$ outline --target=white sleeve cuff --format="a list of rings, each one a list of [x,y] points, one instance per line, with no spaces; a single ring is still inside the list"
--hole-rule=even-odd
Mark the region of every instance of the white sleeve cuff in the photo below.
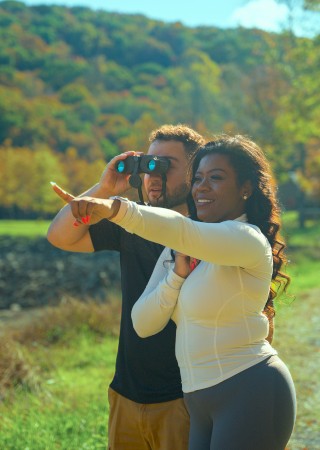
[[[128,210],[129,206],[129,200],[126,198],[115,196],[111,198],[114,199],[120,200],[120,207],[118,213],[111,219],[109,220],[117,224],[121,222],[125,216]]]
[[[172,268],[168,273],[166,277],[166,281],[169,287],[176,290],[180,290],[183,283],[184,283],[185,279],[186,278],[181,277],[174,272]]]

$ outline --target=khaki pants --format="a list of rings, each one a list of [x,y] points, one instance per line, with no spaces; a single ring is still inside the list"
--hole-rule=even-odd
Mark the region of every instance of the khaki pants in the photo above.
[[[188,446],[189,428],[189,416],[184,404],[183,398],[167,402],[151,404],[142,404],[134,402],[120,395],[110,388],[108,394],[110,407],[109,418],[109,450],[187,450]]]

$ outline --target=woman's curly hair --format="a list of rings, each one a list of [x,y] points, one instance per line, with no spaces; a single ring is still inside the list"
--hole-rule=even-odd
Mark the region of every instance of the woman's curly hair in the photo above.
[[[276,186],[273,179],[270,166],[263,152],[258,145],[246,137],[241,135],[230,136],[226,135],[219,135],[201,147],[192,160],[191,172],[191,182],[193,185],[193,179],[202,158],[209,154],[217,153],[226,156],[229,162],[235,171],[239,187],[243,185],[246,181],[250,181],[252,188],[252,193],[245,203],[245,211],[249,223],[258,226],[271,245],[273,257],[273,268],[272,281],[268,298],[265,307],[264,312],[270,321],[274,316],[274,299],[280,291],[286,290],[290,282],[290,277],[281,271],[282,266],[287,262],[286,258],[284,254],[285,244],[279,233],[280,229],[280,209],[277,198]],[[197,220],[196,209],[190,192],[188,199],[188,205],[191,219]]]

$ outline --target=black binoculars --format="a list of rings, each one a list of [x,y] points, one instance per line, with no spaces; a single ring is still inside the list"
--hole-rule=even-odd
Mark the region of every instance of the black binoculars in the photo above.
[[[116,170],[120,173],[124,174],[155,173],[163,175],[166,173],[170,165],[170,161],[167,157],[163,157],[148,155],[144,155],[140,156],[129,156],[124,160],[119,161],[116,166]]]
[[[143,200],[142,187],[141,189],[142,183],[139,173],[153,174],[152,173],[161,175],[162,181],[162,187],[163,195],[165,195],[166,189],[166,172],[168,171],[170,164],[170,159],[165,157],[149,155],[136,156],[129,156],[125,159],[120,161],[116,164],[116,169],[119,173],[124,174],[130,174],[129,181],[130,185],[138,190],[140,200],[141,204],[144,204]]]

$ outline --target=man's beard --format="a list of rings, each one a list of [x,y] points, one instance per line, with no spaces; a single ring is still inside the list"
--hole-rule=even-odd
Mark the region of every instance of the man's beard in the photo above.
[[[174,191],[170,193],[166,192],[165,196],[163,194],[157,199],[152,201],[148,200],[152,206],[158,207],[162,207],[170,209],[172,209],[178,206],[182,205],[187,202],[186,201],[188,193],[189,193],[190,187],[186,182]]]

